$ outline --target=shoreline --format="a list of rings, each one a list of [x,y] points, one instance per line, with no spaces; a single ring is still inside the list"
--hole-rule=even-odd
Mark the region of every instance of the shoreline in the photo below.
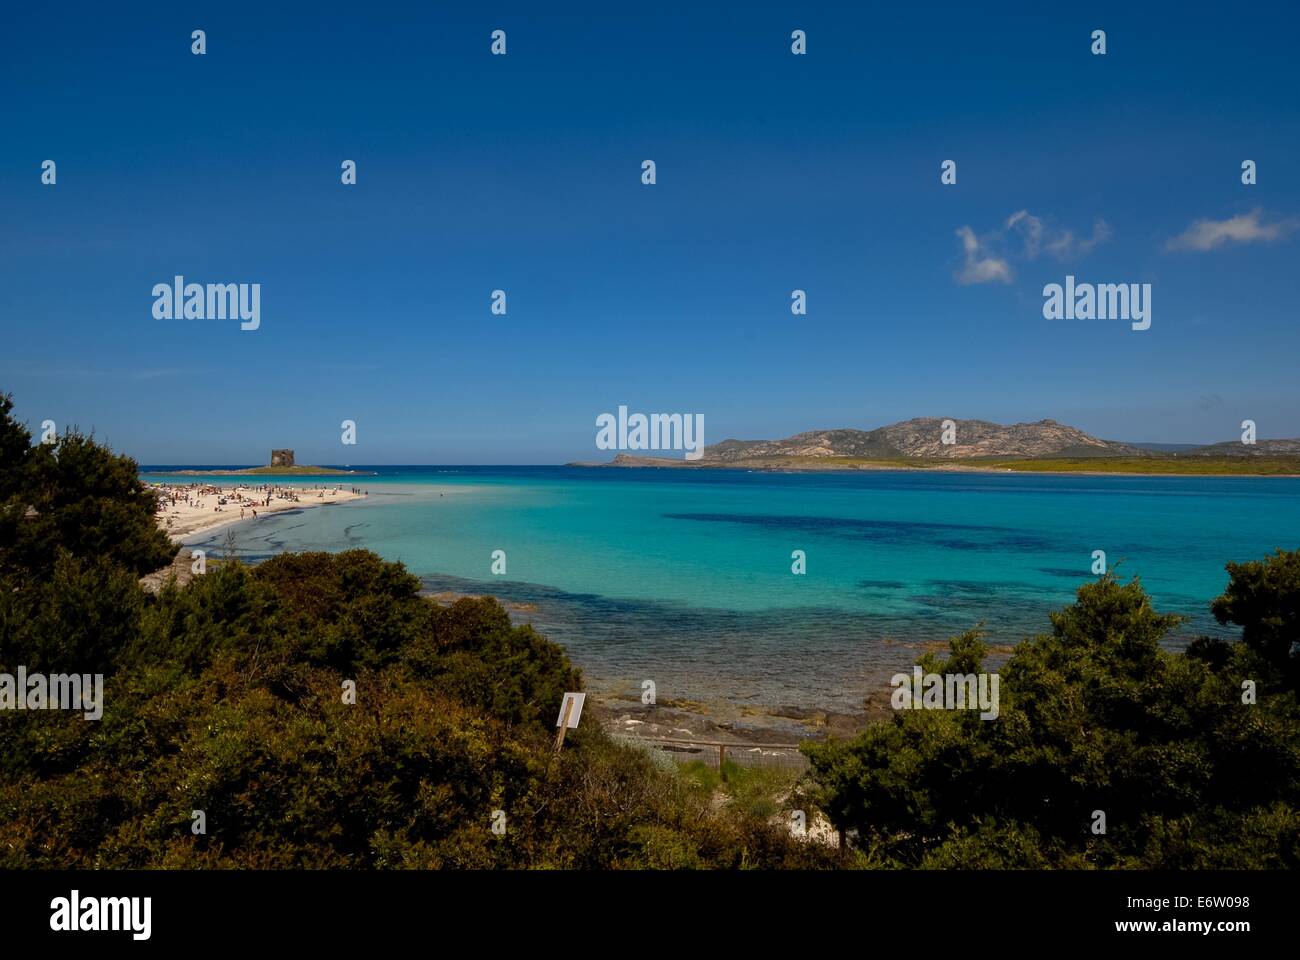
[[[645,462],[601,463],[570,462],[562,466],[586,469],[656,469],[711,471],[731,471],[749,473],[808,474],[830,473],[851,474],[869,472],[889,472],[1042,476],[1148,477],[1163,478],[1235,478],[1300,479],[1300,472],[1292,473],[1131,470],[1041,469],[1018,469],[1006,466],[965,464],[917,465],[901,463],[869,463],[853,464],[833,463],[775,464],[755,462],[706,463],[666,460],[651,461],[647,457]]]
[[[358,476],[378,476],[374,471],[350,470],[322,467],[305,467],[276,468],[268,467],[161,470],[142,471],[141,476],[232,477],[257,477],[280,478],[295,477],[304,478]]]
[[[802,741],[852,737],[867,727],[888,718],[888,696],[881,702],[873,699],[857,712],[836,711],[813,707],[782,706],[767,708],[735,705],[723,714],[714,714],[702,703],[672,699],[646,704],[619,691],[591,684],[586,690],[604,729],[621,736],[647,740],[682,738],[697,741],[722,741],[739,745],[754,743],[783,743],[795,748]]]
[[[179,547],[191,539],[242,521],[251,521],[268,515],[346,503],[367,498],[367,493],[335,486],[296,486],[273,484],[241,484],[220,487],[201,483],[178,484],[150,481],[149,486],[159,497],[159,508],[156,517],[159,526]]]

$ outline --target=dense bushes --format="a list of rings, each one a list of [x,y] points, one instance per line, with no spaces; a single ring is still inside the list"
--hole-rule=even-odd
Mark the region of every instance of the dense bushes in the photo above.
[[[1211,605],[1212,612],[1221,624],[1232,623],[1243,627],[1242,642],[1280,672],[1285,682],[1293,691],[1300,686],[1300,549],[1289,553],[1278,549],[1275,555],[1263,561],[1227,564],[1231,580],[1226,592]]]
[[[865,863],[933,867],[1104,866],[1162,868],[1300,867],[1300,709],[1288,674],[1292,664],[1284,639],[1295,634],[1297,554],[1280,553],[1262,564],[1230,565],[1231,583],[1214,608],[1221,617],[1243,624],[1246,642],[1199,641],[1185,654],[1168,652],[1158,645],[1178,619],[1156,613],[1138,582],[1122,584],[1110,575],[1080,588],[1075,604],[1051,616],[1052,633],[1021,643],[1001,672],[1001,717],[984,722],[974,711],[902,711],[851,741],[806,745],[820,788],[820,800],[834,823],[856,832]],[[949,659],[925,658],[924,670],[941,674],[979,671],[985,652],[976,633],[952,641]],[[1106,833],[1094,832],[1095,810],[1105,813]],[[1254,683],[1254,703],[1243,688],[1246,680]]]
[[[562,693],[581,681],[561,651],[528,627],[516,628],[495,601],[466,599],[443,609],[418,596],[418,580],[367,552],[281,556],[254,568],[218,564],[183,589],[166,588],[156,601],[122,603],[120,627],[129,637],[110,658],[103,719],[95,724],[66,711],[0,716],[0,866],[483,867],[755,866],[775,860],[824,865],[832,859],[758,818],[722,817],[677,778],[590,727],[577,731],[558,760],[550,753],[552,726]],[[43,657],[66,603],[43,618],[6,622],[6,664]],[[98,572],[68,567],[71,583],[50,584],[80,597],[100,581]],[[89,639],[68,648],[83,657],[103,644]],[[205,811],[206,834],[190,831],[195,810]],[[505,835],[490,831],[495,810],[505,812]],[[356,682],[356,704],[344,703],[344,680]]]

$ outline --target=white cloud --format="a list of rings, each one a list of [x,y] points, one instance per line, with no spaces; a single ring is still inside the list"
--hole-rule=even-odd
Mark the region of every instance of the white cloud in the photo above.
[[[1076,238],[1071,230],[1063,230],[1048,243],[1048,250],[1060,259],[1065,259],[1088,254],[1097,245],[1110,239],[1112,232],[1107,223],[1099,218],[1095,223],[1091,237],[1084,239]]]
[[[1043,234],[1043,225],[1041,220],[1025,210],[1020,210],[1009,217],[1005,224],[1005,230],[1011,230],[1018,227],[1025,234],[1025,246],[1026,256],[1030,259],[1034,259],[1038,254]]]
[[[1258,209],[1219,221],[1204,219],[1196,221],[1180,235],[1169,240],[1166,245],[1166,250],[1183,250],[1206,251],[1231,243],[1272,242],[1295,230],[1300,223],[1297,219],[1282,220],[1267,224],[1260,221],[1262,210]]]
[[[1057,258],[1063,260],[1088,254],[1097,245],[1109,239],[1112,233],[1107,223],[1101,219],[1096,220],[1091,238],[1080,239],[1069,229],[1055,229],[1045,225],[1043,221],[1026,210],[1020,210],[1009,217],[1005,224],[1005,231],[1018,230],[1024,237],[1026,259],[1035,260],[1043,248]]]
[[[965,258],[963,268],[955,275],[958,283],[965,285],[998,281],[1006,283],[1011,281],[1012,273],[1009,263],[1004,259],[993,256],[988,253],[985,246],[969,226],[964,226],[955,231],[962,241]]]
[[[964,255],[964,265],[955,275],[957,282],[964,285],[992,282],[1010,283],[1013,277],[1010,254],[1003,253],[1008,236],[1015,233],[1023,239],[1023,249],[1018,259],[1033,261],[1044,251],[1061,260],[1084,255],[1111,236],[1111,230],[1104,220],[1096,220],[1091,237],[1080,239],[1072,231],[1054,228],[1027,210],[1022,209],[1010,215],[1001,229],[982,236],[976,234],[970,226],[962,226],[956,232],[961,239]]]

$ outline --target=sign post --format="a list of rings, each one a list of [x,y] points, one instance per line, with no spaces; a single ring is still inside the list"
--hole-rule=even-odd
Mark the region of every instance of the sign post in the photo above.
[[[558,729],[554,745],[554,752],[558,754],[562,747],[568,728],[577,729],[585,698],[585,693],[565,693],[557,722]]]

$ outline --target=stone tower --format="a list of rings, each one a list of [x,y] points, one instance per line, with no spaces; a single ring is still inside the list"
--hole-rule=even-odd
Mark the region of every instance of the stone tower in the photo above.
[[[271,460],[270,465],[274,467],[291,467],[295,465],[294,452],[292,449],[275,449],[271,451]]]

